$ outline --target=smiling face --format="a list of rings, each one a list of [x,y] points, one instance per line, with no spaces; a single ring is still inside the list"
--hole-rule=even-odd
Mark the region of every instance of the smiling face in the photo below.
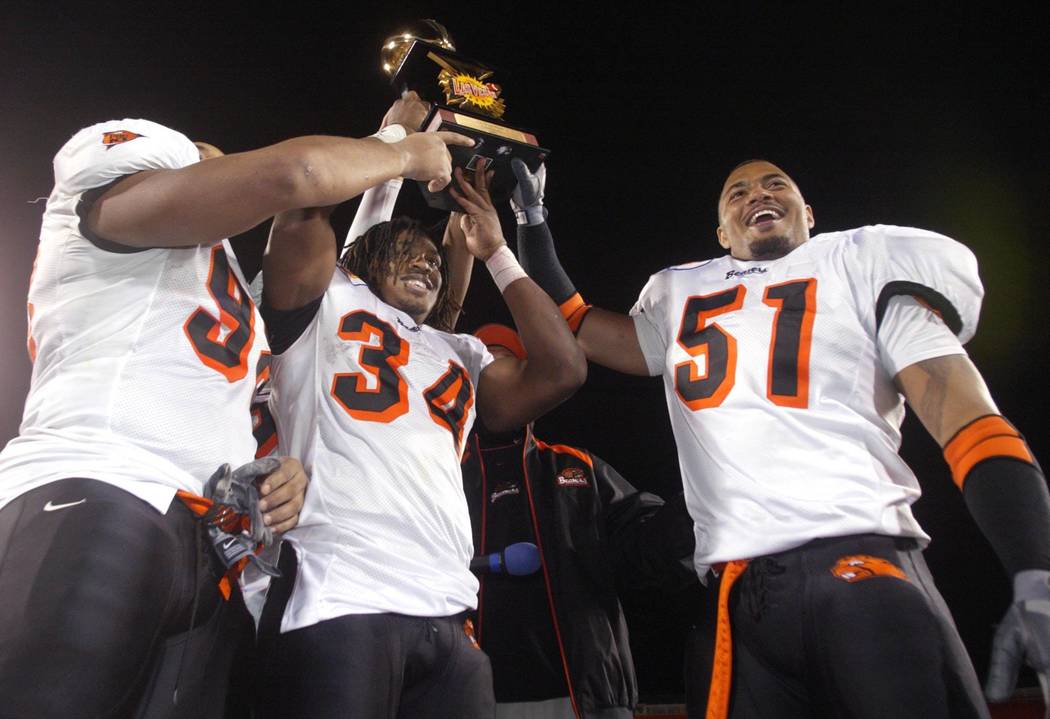
[[[729,250],[733,257],[742,260],[767,260],[781,258],[809,239],[809,231],[814,225],[813,209],[805,203],[798,187],[784,171],[769,162],[758,160],[743,164],[731,172],[724,185],[719,202],[719,225],[717,232],[720,245]]]
[[[441,257],[434,243],[423,234],[417,233],[404,244],[404,251],[390,266],[379,282],[377,288],[380,298],[388,304],[409,314],[420,325],[427,318],[437,301],[442,284],[441,267]]]

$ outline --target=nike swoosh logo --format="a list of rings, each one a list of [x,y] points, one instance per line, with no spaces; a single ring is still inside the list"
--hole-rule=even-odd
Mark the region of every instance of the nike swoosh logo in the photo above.
[[[55,511],[78,505],[86,502],[86,498],[85,498],[78,501],[60,504],[54,504],[49,500],[43,509],[46,512]]]

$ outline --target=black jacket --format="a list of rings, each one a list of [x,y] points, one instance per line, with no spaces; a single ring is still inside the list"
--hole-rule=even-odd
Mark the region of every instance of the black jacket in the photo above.
[[[520,467],[535,539],[541,553],[541,571],[554,623],[554,633],[570,696],[578,714],[613,707],[635,707],[638,693],[626,626],[617,592],[644,590],[696,581],[690,565],[693,548],[692,524],[680,496],[666,504],[656,495],[638,491],[607,464],[585,450],[539,442],[530,432],[517,444],[482,451],[477,435],[471,435],[463,463],[464,485],[474,530],[475,554],[483,554],[502,550],[481,533],[494,534],[486,514],[499,479],[493,475],[494,457],[514,453],[513,463]],[[514,608],[485,605],[485,575],[481,576],[477,628],[482,648],[486,648],[485,621],[494,612],[514,612]],[[527,667],[518,667],[522,686],[528,686]],[[494,672],[509,670],[494,665]]]

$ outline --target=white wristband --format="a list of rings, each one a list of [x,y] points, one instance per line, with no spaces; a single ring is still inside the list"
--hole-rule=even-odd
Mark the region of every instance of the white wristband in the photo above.
[[[392,124],[383,128],[372,136],[387,144],[398,142],[407,138],[407,131],[401,124]]]
[[[508,285],[521,278],[527,277],[527,273],[523,269],[509,247],[503,245],[487,259],[485,263],[493,279],[502,294]]]

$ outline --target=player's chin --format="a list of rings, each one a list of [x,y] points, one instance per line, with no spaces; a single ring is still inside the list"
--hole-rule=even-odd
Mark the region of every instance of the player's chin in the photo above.
[[[753,238],[748,243],[749,254],[753,260],[772,260],[785,256],[793,250],[797,245],[788,235],[774,235],[769,237]]]

